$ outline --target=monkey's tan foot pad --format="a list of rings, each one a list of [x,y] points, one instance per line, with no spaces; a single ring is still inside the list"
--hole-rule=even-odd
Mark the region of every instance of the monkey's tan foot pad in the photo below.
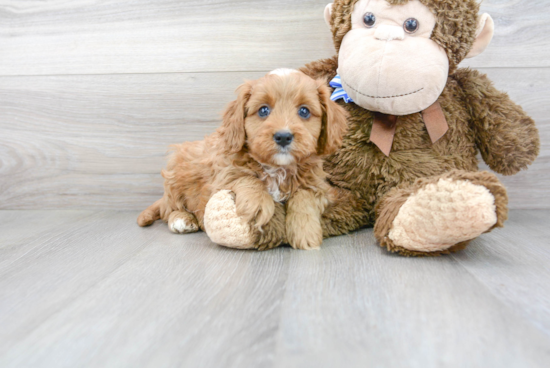
[[[234,195],[231,191],[223,190],[212,196],[206,206],[204,218],[204,228],[211,241],[215,243],[226,247],[240,249],[256,249],[255,242],[256,238],[253,231],[248,223],[238,216],[237,213]]]
[[[193,215],[187,213],[174,211],[176,212],[171,212],[168,223],[169,228],[173,233],[180,234],[193,233],[198,231],[199,227],[197,222]]]
[[[427,185],[408,198],[400,209],[387,236],[395,245],[409,250],[423,252],[437,252],[445,250],[459,243],[473,239],[492,228],[497,221],[495,198],[486,187],[463,180],[440,179],[437,183]]]

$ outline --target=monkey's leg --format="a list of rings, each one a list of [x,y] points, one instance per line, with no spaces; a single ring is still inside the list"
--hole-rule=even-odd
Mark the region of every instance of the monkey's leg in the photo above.
[[[377,218],[374,229],[375,235],[381,246],[385,247],[390,251],[400,253],[407,256],[431,256],[445,254],[463,249],[476,237],[497,227],[502,227],[507,217],[507,196],[505,188],[493,174],[486,172],[468,172],[456,170],[437,177],[417,179],[414,183],[401,185],[389,191],[376,206]]]
[[[174,211],[170,213],[168,220],[168,226],[170,230],[174,233],[179,234],[191,233],[199,231],[199,225],[195,216],[189,212],[183,211]]]
[[[373,212],[371,209],[374,204],[369,204],[364,200],[358,197],[352,192],[344,189],[333,187],[330,196],[330,203],[326,208],[322,216],[323,237],[326,238],[346,234],[350,232],[373,224]]]

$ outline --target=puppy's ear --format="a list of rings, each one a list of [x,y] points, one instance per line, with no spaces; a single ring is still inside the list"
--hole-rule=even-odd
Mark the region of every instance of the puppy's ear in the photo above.
[[[220,131],[220,135],[224,150],[228,153],[235,153],[241,151],[245,143],[246,137],[244,122],[247,114],[247,110],[245,106],[250,97],[252,89],[252,82],[247,81],[236,89],[239,98],[229,104],[224,112],[222,125]]]
[[[318,80],[318,91],[321,104],[323,108],[322,128],[318,143],[318,154],[322,155],[326,155],[334,153],[341,146],[343,138],[346,133],[348,128],[347,121],[348,115],[344,108],[340,106],[335,102],[330,99],[331,95],[330,89],[328,87],[325,80]]]

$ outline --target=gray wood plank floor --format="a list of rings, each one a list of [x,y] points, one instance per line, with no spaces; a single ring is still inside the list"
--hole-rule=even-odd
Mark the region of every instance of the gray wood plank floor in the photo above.
[[[211,244],[204,233],[175,236],[161,222],[143,230],[135,225],[136,212],[58,211],[0,211],[0,367],[391,367],[550,367],[550,240],[550,210],[515,210],[504,229],[482,236],[465,251],[452,256],[430,259],[409,259],[392,255],[377,247],[371,229],[327,240],[320,251],[305,252],[283,247],[269,252],[235,251]]]

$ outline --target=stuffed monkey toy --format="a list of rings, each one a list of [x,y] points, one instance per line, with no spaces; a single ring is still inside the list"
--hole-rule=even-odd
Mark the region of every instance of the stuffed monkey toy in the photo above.
[[[325,168],[335,194],[323,217],[324,237],[341,235],[363,227],[374,226],[374,233],[381,246],[407,256],[426,256],[444,254],[464,249],[472,239],[503,225],[507,217],[507,192],[494,174],[478,171],[478,152],[492,170],[503,175],[513,175],[530,165],[539,154],[539,137],[534,121],[504,93],[497,90],[486,76],[474,70],[457,68],[461,60],[481,54],[490,43],[494,30],[493,19],[487,14],[480,15],[477,0],[336,0],[325,9],[325,19],[331,30],[337,54],[334,58],[313,62],[301,70],[314,78],[324,78],[333,89],[332,99],[339,102],[349,113],[349,131],[339,151],[326,158]],[[264,234],[252,231],[241,231],[236,236],[230,225],[237,217],[233,197],[223,191],[210,200],[205,212],[205,228],[211,240],[223,245],[242,248],[275,247],[285,241],[285,234]]]

